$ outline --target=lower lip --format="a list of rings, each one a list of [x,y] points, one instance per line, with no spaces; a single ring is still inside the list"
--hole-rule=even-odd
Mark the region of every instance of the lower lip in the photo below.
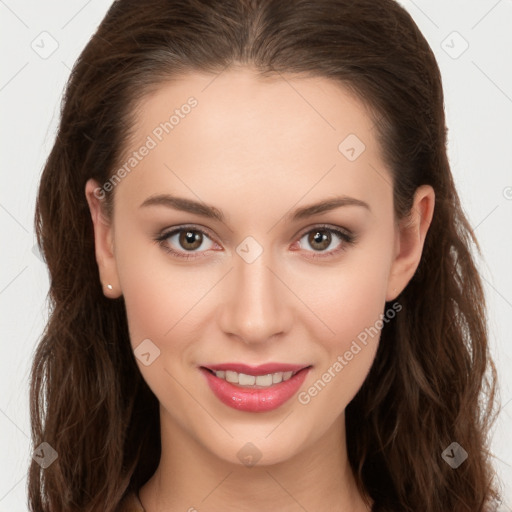
[[[274,385],[267,388],[244,388],[230,383],[223,379],[216,377],[213,373],[203,368],[199,368],[206,378],[210,388],[220,401],[229,406],[238,410],[250,412],[264,412],[276,409],[286,402],[297,392],[304,381],[310,368],[308,367],[298,372],[288,380]]]

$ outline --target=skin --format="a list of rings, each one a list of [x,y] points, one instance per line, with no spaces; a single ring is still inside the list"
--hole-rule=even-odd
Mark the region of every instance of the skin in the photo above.
[[[127,153],[140,147],[158,125],[193,95],[199,103],[115,188],[113,219],[106,218],[94,190],[101,185],[89,179],[85,190],[94,226],[97,264],[107,297],[124,297],[133,349],[148,337],[161,353],[148,367],[136,359],[141,373],[161,404],[162,457],[157,471],[139,493],[146,512],[161,510],[254,511],[272,509],[285,511],[368,510],[354,482],[346,455],[345,408],[360,388],[375,357],[379,336],[375,336],[305,405],[295,396],[273,412],[253,413],[235,410],[221,403],[210,390],[197,366],[226,362],[239,362],[256,365],[272,361],[313,365],[300,391],[307,391],[349,348],[360,333],[376,323],[385,312],[385,302],[395,299],[411,279],[419,263],[426,234],[434,211],[434,190],[426,185],[417,189],[409,223],[394,218],[391,177],[382,160],[373,123],[365,108],[343,88],[328,79],[284,76],[262,80],[247,68],[226,70],[217,77],[195,72],[163,85],[139,104],[135,134]],[[139,207],[148,197],[166,193],[206,203],[224,212],[224,222],[158,205]],[[187,224],[208,232],[199,248],[180,245],[178,234],[166,240],[169,247],[196,257],[187,261],[173,256],[153,240],[159,233]],[[369,209],[352,204],[293,222],[288,216],[297,208],[342,195],[367,202]],[[307,235],[321,224],[351,230],[358,237],[352,246],[331,233],[331,242],[319,248]],[[351,162],[337,148],[348,134],[356,134],[367,148]],[[252,236],[264,251],[250,264],[235,251],[246,236]],[[262,456],[254,467],[245,466],[236,454],[250,441]],[[314,259],[313,255],[336,251],[331,257]]]

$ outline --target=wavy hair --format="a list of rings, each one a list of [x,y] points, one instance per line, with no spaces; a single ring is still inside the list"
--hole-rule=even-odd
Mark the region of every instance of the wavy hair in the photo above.
[[[144,0],[115,0],[73,67],[62,102],[57,137],[43,170],[38,192],[35,219],[38,242],[50,273],[49,318],[36,350],[31,371],[30,398],[31,430],[34,447],[47,441],[59,457],[44,470],[33,460],[28,471],[29,510],[40,512],[114,512],[125,495],[140,488],[156,470],[161,451],[158,401],[142,378],[131,349],[123,299],[107,299],[102,292],[94,250],[93,227],[84,191],[88,178],[104,184],[119,165],[132,135],[138,102],[164,82],[192,71],[219,73],[231,66],[251,67],[262,77],[287,73],[328,78],[355,94],[371,112],[387,166],[392,173],[395,216],[399,219],[408,216],[416,188],[425,183],[435,188],[435,209],[418,270],[398,298],[403,311],[384,326],[374,364],[364,384],[346,410],[348,457],[360,489],[372,498],[375,511],[478,512],[490,511],[499,497],[488,448],[488,436],[495,404],[496,372],[489,354],[484,293],[471,248],[479,246],[460,204],[447,158],[444,104],[440,72],[432,50],[407,11],[392,0]],[[455,440],[470,456],[456,471],[442,459],[442,451]],[[111,192],[105,199],[112,206]]]

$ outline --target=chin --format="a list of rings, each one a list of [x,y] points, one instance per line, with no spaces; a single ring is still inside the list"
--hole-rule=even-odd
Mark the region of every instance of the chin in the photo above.
[[[305,439],[296,437],[291,437],[284,432],[284,435],[269,434],[269,430],[267,427],[263,433],[252,435],[238,436],[232,439],[227,440],[223,443],[217,443],[213,446],[208,447],[213,455],[224,461],[238,466],[251,468],[255,466],[270,466],[286,462],[292,459],[301,453],[305,448],[307,444]],[[211,437],[208,442],[211,444]]]

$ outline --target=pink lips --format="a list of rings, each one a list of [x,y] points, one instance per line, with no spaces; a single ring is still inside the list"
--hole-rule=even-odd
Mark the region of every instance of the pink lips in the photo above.
[[[277,363],[270,363],[253,367],[237,363],[228,363],[224,364],[203,366],[199,368],[205,377],[210,388],[220,401],[229,406],[238,410],[250,412],[264,412],[278,408],[293,396],[303,383],[310,368],[303,365],[296,365]],[[271,373],[292,371],[296,373],[290,379],[266,388],[246,388],[230,383],[223,379],[219,378],[209,370],[229,370],[254,376],[265,375]]]

